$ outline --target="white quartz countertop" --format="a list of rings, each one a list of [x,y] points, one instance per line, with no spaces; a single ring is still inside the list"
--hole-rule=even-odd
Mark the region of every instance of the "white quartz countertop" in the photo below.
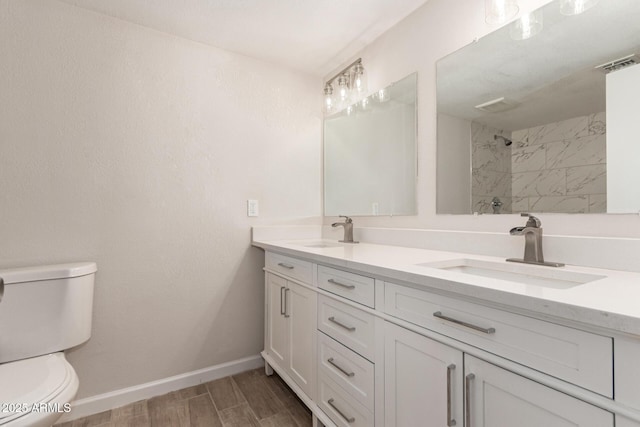
[[[253,245],[271,251],[306,259],[319,264],[355,270],[390,281],[401,281],[423,286],[427,289],[444,291],[475,299],[483,300],[495,305],[507,306],[540,314],[640,336],[640,273],[592,268],[568,265],[560,268],[564,271],[601,277],[586,283],[566,288],[555,288],[479,276],[453,271],[419,265],[425,263],[433,263],[465,259],[504,263],[503,258],[461,253],[362,243],[356,244],[340,244],[335,241],[314,239],[310,240],[289,240],[253,241]],[[527,269],[557,270],[553,267],[532,266],[526,265]]]

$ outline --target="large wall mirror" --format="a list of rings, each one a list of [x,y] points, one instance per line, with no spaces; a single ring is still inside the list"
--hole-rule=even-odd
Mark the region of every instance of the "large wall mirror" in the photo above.
[[[594,7],[579,14],[564,15],[557,0],[532,13],[530,21],[541,23],[522,40],[521,19],[506,26],[437,62],[437,109],[438,113],[437,144],[437,212],[445,214],[540,212],[592,213],[627,213],[640,211],[640,144],[637,127],[640,122],[640,64],[640,0],[600,0]]]
[[[394,215],[416,215],[416,120],[417,74],[414,73],[382,89],[350,108],[324,118],[324,208],[326,216],[348,215],[353,216]]]

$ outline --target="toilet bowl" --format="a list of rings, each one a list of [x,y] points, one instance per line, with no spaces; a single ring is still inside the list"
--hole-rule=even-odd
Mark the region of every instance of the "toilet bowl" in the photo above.
[[[77,375],[62,352],[51,354],[3,364],[0,365],[0,384],[6,385],[0,389],[0,426],[7,427],[22,426],[49,427],[65,413],[70,411],[70,403],[77,393],[79,383]]]
[[[83,343],[90,338],[95,274],[97,270],[96,264],[90,262],[0,270],[0,283],[4,283],[4,292],[0,301],[0,427],[50,427],[63,415],[71,410],[70,402],[75,398],[79,384],[78,376],[65,357],[63,351]]]

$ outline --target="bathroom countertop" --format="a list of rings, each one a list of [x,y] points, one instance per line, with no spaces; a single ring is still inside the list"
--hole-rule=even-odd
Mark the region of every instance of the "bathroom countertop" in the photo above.
[[[560,268],[564,271],[594,275],[603,277],[593,281],[568,288],[560,289],[472,275],[459,272],[422,266],[417,264],[465,259],[504,263],[503,258],[462,253],[362,243],[356,244],[340,244],[334,241],[314,239],[310,240],[281,240],[253,241],[253,245],[266,250],[296,257],[301,257],[320,264],[361,271],[390,281],[397,280],[424,287],[428,290],[443,291],[474,299],[484,300],[493,305],[505,306],[630,334],[640,335],[640,273],[592,268],[569,265]],[[308,247],[322,244],[332,245],[329,247]],[[552,267],[531,266],[540,269],[556,269]]]

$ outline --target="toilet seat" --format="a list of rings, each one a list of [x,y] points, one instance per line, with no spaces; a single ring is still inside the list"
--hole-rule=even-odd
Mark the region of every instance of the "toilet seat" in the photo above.
[[[75,372],[62,353],[54,353],[48,355],[6,363],[0,365],[0,384],[9,386],[0,388],[0,404],[6,405],[0,409],[0,426],[6,427],[13,426],[49,426],[63,415],[64,404],[68,403],[74,398],[78,388],[78,379]],[[31,411],[34,404],[42,405]]]

